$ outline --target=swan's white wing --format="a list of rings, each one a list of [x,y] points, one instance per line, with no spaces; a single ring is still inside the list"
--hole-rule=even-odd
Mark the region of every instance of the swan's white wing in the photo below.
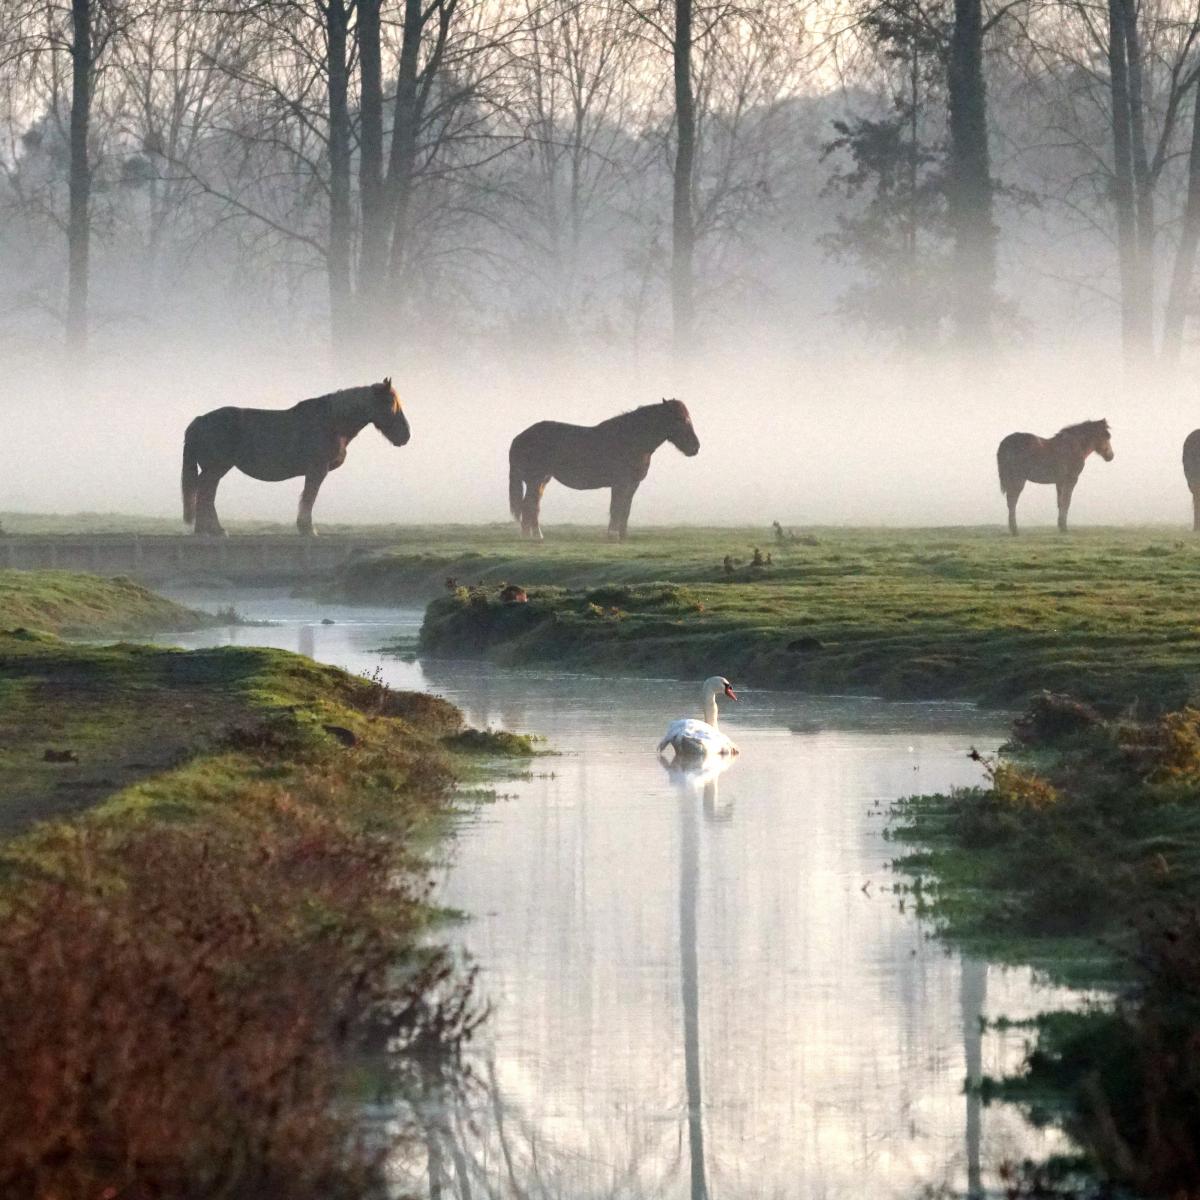
[[[659,746],[660,752],[670,744],[677,754],[688,754],[692,755],[737,753],[736,748],[724,735],[705,722],[691,718],[684,718],[672,722]]]

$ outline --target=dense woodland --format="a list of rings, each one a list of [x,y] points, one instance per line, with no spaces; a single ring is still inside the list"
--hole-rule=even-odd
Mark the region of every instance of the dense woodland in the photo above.
[[[348,357],[369,344],[673,347],[679,355],[766,327],[798,344],[837,333],[913,350],[1097,338],[1133,360],[1174,362],[1200,338],[1195,263],[1200,221],[1200,3],[1181,0],[845,0],[837,6],[799,0],[56,0],[2,0],[0,33],[0,338],[9,348],[63,344],[79,355],[100,338],[265,337],[317,339]]]

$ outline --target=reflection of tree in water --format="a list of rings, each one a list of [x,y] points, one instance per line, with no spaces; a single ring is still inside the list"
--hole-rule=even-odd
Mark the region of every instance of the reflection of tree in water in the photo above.
[[[389,1194],[399,1197],[426,1195],[432,1200],[510,1200],[628,1200],[666,1192],[679,1164],[663,1153],[660,1133],[620,1139],[625,1161],[617,1161],[610,1143],[586,1149],[575,1144],[557,1143],[519,1105],[506,1098],[498,1080],[494,1061],[489,1056],[455,1078],[432,1078],[416,1090],[392,1097],[392,1130],[402,1134],[389,1165]]]
[[[981,960],[964,958],[961,964],[961,997],[966,1076],[966,1145],[968,1198],[976,1200],[984,1195],[981,1168],[981,1140],[982,1102],[979,1089],[983,1079],[982,1058],[983,1018],[987,988],[987,963]]]

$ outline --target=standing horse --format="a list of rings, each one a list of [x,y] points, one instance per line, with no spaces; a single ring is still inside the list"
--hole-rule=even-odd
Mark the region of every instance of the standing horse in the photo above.
[[[1058,528],[1065,533],[1067,529],[1067,516],[1073,490],[1089,454],[1095,451],[1107,462],[1113,459],[1108,422],[1102,419],[1083,422],[1062,428],[1053,438],[1043,439],[1029,433],[1014,433],[1005,437],[998,446],[997,459],[1001,490],[1007,497],[1009,531],[1015,536],[1018,532],[1015,513],[1018,499],[1027,481],[1055,485],[1057,490]]]
[[[233,467],[260,481],[278,481],[301,476],[305,477],[296,526],[302,535],[313,536],[312,508],[326,475],[344,463],[348,445],[367,424],[373,424],[394,446],[406,445],[411,431],[389,376],[381,383],[343,390],[301,402],[286,410],[223,407],[195,418],[186,429],[183,452],[182,485],[184,522],[195,525],[196,534],[224,535],[215,508],[215,496],[220,480]]]
[[[1193,526],[1194,532],[1200,532],[1200,429],[1191,432],[1184,441],[1182,460],[1186,480],[1193,497],[1194,522]]]
[[[699,453],[699,442],[686,406],[676,399],[664,400],[660,403],[644,406],[589,427],[550,421],[537,422],[516,436],[510,447],[509,497],[512,516],[521,522],[522,534],[541,540],[540,505],[546,486],[552,478],[573,489],[586,490],[608,487],[612,489],[608,537],[625,540],[633,495],[648,473],[651,456],[667,440],[689,458]]]

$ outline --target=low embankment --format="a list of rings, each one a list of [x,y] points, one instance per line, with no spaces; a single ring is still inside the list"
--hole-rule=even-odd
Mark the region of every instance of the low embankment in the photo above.
[[[429,696],[401,693],[285,652],[237,647],[188,652],[155,647],[74,645],[24,629],[0,634],[0,824],[0,1034],[7,1084],[0,1099],[0,1174],[6,1194],[42,1197],[117,1195],[347,1197],[371,1193],[379,1185],[384,1139],[360,1136],[360,1103],[388,1088],[427,1091],[451,1071],[457,1049],[477,1020],[468,985],[445,954],[430,945],[426,847],[450,806],[469,753],[529,753],[528,743],[464,730],[457,708]]]
[[[1104,720],[1096,710],[1059,697],[1042,697],[1018,724],[1006,757],[983,763],[987,783],[976,790],[908,799],[895,806],[891,836],[908,849],[895,865],[913,878],[911,890],[920,911],[940,924],[943,933],[988,956],[1035,962],[1055,978],[1099,987],[1114,1000],[1076,1012],[1045,1014],[1030,1029],[1034,1041],[1024,1070],[1016,1078],[986,1081],[985,1092],[1018,1101],[1037,1117],[1061,1122],[1087,1151],[1093,1170],[1143,1196],[1200,1195],[1200,709],[1185,708],[1148,721]],[[1018,1194],[1074,1195],[1031,1189]]]
[[[0,570],[0,629],[28,628],[67,636],[98,637],[129,636],[198,628],[214,622],[213,616],[183,607],[125,578],[107,578],[90,574],[55,571]]]
[[[578,545],[553,549],[554,557],[499,559],[494,551],[432,563],[396,555],[368,560],[354,568],[349,590],[379,597],[388,587],[405,588],[416,578],[460,569],[429,608],[421,641],[427,653],[485,655],[509,664],[549,661],[583,670],[666,673],[695,678],[717,671],[746,683],[817,691],[873,693],[893,698],[962,698],[1003,705],[1018,702],[1041,689],[1067,691],[1111,709],[1138,701],[1166,708],[1186,701],[1200,673],[1200,648],[1194,596],[1200,549],[1191,539],[1155,531],[1089,531],[1067,537],[1039,533],[1017,541],[989,531],[827,532],[799,541],[760,546],[761,565],[745,549],[726,571],[721,555],[749,539],[739,531],[694,531],[675,541],[647,540],[624,547],[597,546],[604,558],[586,567]],[[504,603],[500,581],[525,586],[528,603]],[[532,579],[585,580],[584,586],[534,587]],[[711,537],[705,560],[697,543]]]

